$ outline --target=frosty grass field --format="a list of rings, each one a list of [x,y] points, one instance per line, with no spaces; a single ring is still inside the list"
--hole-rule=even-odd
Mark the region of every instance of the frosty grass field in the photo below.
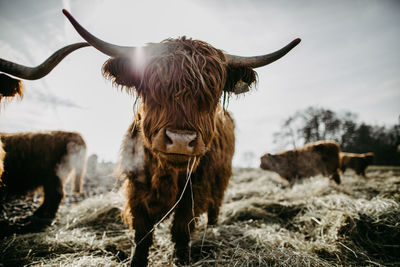
[[[338,187],[326,177],[318,176],[306,179],[290,187],[274,173],[256,169],[235,169],[221,210],[218,226],[207,228],[205,216],[198,218],[197,229],[191,240],[191,254],[192,266],[400,266],[400,173],[398,168],[378,167],[373,166],[368,169],[367,178],[359,177],[349,170],[342,177],[342,184]],[[68,194],[61,205],[55,221],[46,231],[38,233],[14,234],[3,238],[0,243],[0,266],[128,266],[133,244],[134,232],[129,230],[123,223],[120,215],[124,205],[123,193],[119,191],[120,183],[111,176],[112,164],[102,166],[98,175],[86,178],[84,187],[87,196],[78,198]],[[150,252],[149,266],[175,266],[173,259],[173,246],[169,237],[170,218],[159,225],[155,231],[154,242]],[[6,204],[6,219],[12,222],[32,211],[39,204],[38,193]]]

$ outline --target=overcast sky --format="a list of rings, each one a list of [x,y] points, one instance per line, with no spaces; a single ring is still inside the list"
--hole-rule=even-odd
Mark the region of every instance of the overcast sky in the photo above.
[[[168,1],[76,0],[12,1],[0,0],[0,57],[30,66],[36,66],[56,50],[68,44],[83,41],[61,12],[62,8],[68,9],[79,22],[98,37],[117,44],[139,46],[149,42],[157,42],[170,37],[186,36],[205,41],[229,53],[246,56],[269,53],[278,49],[298,37],[302,39],[301,43],[281,60],[262,68],[258,68],[259,84],[250,93],[230,100],[229,109],[236,120],[236,154],[234,160],[234,166],[246,166],[243,155],[250,152],[255,156],[251,166],[258,166],[260,156],[267,152],[277,152],[277,147],[273,143],[273,132],[277,132],[282,121],[295,112],[310,106],[328,108],[338,112],[350,111],[359,115],[359,120],[373,125],[392,125],[398,122],[400,111],[400,1],[373,0],[333,1],[210,1],[172,0]],[[0,110],[0,131],[12,132],[61,129],[81,132],[86,140],[89,152],[98,154],[101,160],[114,161],[118,159],[121,140],[133,117],[133,99],[113,86],[101,76],[101,67],[107,57],[92,48],[83,48],[70,55],[42,80],[25,82],[26,92],[23,101],[10,103]]]

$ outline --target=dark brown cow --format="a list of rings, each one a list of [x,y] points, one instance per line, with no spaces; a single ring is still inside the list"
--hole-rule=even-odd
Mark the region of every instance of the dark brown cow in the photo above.
[[[82,43],[77,43],[66,46],[58,50],[54,53],[41,64],[35,67],[29,67],[22,65],[0,58],[0,105],[3,99],[11,99],[17,96],[22,98],[24,92],[22,79],[31,80],[36,80],[45,76],[69,54],[78,49],[84,47],[88,46],[90,45],[84,42]],[[1,140],[0,141],[0,178],[2,177],[4,161],[5,154]],[[14,78],[7,75],[4,73],[6,73],[17,78]]]
[[[338,172],[339,171],[340,163],[339,159],[340,147],[338,143],[333,141],[318,141],[320,142],[310,143],[301,148],[282,152],[274,155],[268,153],[261,157],[261,162],[260,167],[265,170],[270,170],[278,173],[283,178],[292,184],[297,180],[303,178],[314,176],[319,174],[328,175],[338,184],[340,184],[340,176]]]
[[[23,96],[23,82],[19,79],[32,80],[36,80],[41,78],[45,76],[56,66],[69,54],[78,49],[84,47],[88,46],[90,45],[84,42],[82,43],[77,43],[66,46],[58,50],[54,53],[41,64],[36,67],[29,67],[25,66],[12,62],[0,58],[0,104],[3,98],[12,98],[18,95],[21,99]],[[5,74],[11,75],[17,78],[13,78]]]
[[[170,39],[141,48],[116,46],[97,39],[78,24],[65,9],[64,13],[84,39],[97,49],[112,57],[103,66],[104,76],[112,80],[115,85],[123,87],[129,92],[136,92],[140,104],[134,120],[126,133],[122,146],[121,168],[127,179],[125,184],[128,198],[124,217],[135,230],[136,251],[131,262],[132,266],[147,266],[149,249],[152,244],[154,227],[172,211],[175,212],[171,231],[177,257],[180,263],[188,263],[190,234],[194,230],[195,220],[201,213],[207,213],[209,225],[217,223],[219,209],[232,172],[232,158],[234,151],[234,123],[230,115],[218,102],[231,92],[240,93],[246,91],[256,80],[255,68],[269,64],[283,56],[299,43],[299,38],[277,52],[263,56],[247,58],[229,55],[204,42],[183,37],[178,39]]]
[[[357,175],[366,176],[365,173],[366,168],[373,163],[374,159],[374,153],[370,152],[361,154],[355,153],[340,152],[340,156],[341,169],[343,173],[344,173],[347,168],[353,169],[356,173]]]
[[[4,171],[0,180],[0,195],[2,199],[9,195],[22,195],[39,188],[43,188],[44,196],[42,204],[34,213],[35,217],[46,219],[50,222],[55,216],[64,195],[64,185],[74,170],[73,191],[77,193],[81,192],[83,179],[85,170],[85,163],[86,145],[80,133],[59,131],[52,131],[50,132],[18,133],[0,133],[0,137],[4,147],[5,152],[4,165]]]

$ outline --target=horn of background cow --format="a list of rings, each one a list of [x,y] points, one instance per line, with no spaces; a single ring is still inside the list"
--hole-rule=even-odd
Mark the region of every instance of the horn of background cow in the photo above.
[[[135,52],[135,47],[121,46],[115,45],[104,41],[96,37],[90,33],[82,26],[78,23],[75,19],[67,10],[63,9],[62,11],[64,14],[68,19],[76,30],[81,36],[84,39],[91,45],[103,53],[111,57],[115,57],[133,54],[134,50]]]
[[[279,50],[269,54],[259,56],[247,57],[238,56],[227,54],[225,54],[227,64],[234,67],[248,67],[255,68],[264,66],[269,64],[279,59],[285,55],[292,49],[297,45],[300,43],[301,39],[297,38],[287,45]]]
[[[0,59],[0,71],[8,74],[12,75],[21,79],[34,80],[39,79],[45,76],[56,66],[62,61],[62,59],[72,52],[80,48],[85,47],[90,45],[85,42],[77,43],[66,46],[60,49],[54,53],[45,61],[41,64],[36,67],[29,67],[25,66],[2,59]]]

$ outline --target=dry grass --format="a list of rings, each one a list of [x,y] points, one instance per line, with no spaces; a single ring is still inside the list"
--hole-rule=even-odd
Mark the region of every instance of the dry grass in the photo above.
[[[368,173],[368,178],[361,178],[349,172],[344,175],[340,186],[336,186],[325,177],[319,176],[308,179],[291,187],[286,184],[274,173],[253,169],[235,169],[221,212],[220,223],[212,228],[207,228],[205,217],[199,218],[197,230],[193,235],[191,252],[192,266],[400,266],[400,177],[389,171],[371,169]],[[36,266],[128,266],[134,234],[123,225],[120,216],[123,205],[123,196],[114,189],[110,192],[94,195],[76,203],[65,201],[62,206],[53,225],[44,232],[9,236],[0,241],[0,261],[5,266],[23,265]],[[150,266],[175,266],[169,232],[170,219],[156,228],[154,242],[150,255]],[[101,185],[101,178],[97,190]]]

